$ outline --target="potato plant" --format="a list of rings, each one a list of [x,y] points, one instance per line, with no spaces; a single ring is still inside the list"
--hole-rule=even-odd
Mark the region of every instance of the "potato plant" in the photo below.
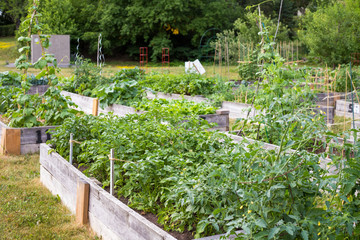
[[[340,239],[358,234],[357,223],[359,216],[357,208],[359,200],[355,194],[358,170],[354,171],[344,165],[344,171],[334,175],[326,175],[327,171],[320,167],[320,156],[303,151],[294,152],[265,150],[260,143],[251,144],[246,147],[244,143],[233,143],[230,138],[219,132],[206,131],[209,126],[205,121],[191,117],[185,121],[183,116],[166,112],[150,111],[141,115],[131,115],[121,118],[111,115],[74,117],[65,120],[64,124],[53,131],[50,143],[54,149],[66,158],[69,153],[69,137],[72,132],[75,139],[83,143],[74,146],[74,157],[77,164],[88,166],[86,173],[99,179],[106,187],[109,182],[109,153],[111,148],[115,148],[115,157],[124,161],[115,163],[116,186],[117,194],[128,198],[131,207],[158,215],[158,220],[166,230],[184,231],[189,230],[197,237],[223,233],[230,234],[242,229],[246,234],[237,236],[241,239],[317,239],[325,236],[331,239]],[[351,192],[351,201],[347,198]]]

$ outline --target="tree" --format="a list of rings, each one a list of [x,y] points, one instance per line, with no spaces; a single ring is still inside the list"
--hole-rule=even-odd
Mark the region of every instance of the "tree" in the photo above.
[[[171,1],[163,0],[152,1],[146,0],[136,0],[132,1],[118,0],[103,0],[101,5],[104,6],[101,12],[100,24],[102,29],[106,30],[104,33],[104,41],[110,41],[116,48],[130,44],[137,46],[133,51],[138,52],[138,46],[146,46],[150,45],[152,49],[152,59],[154,60],[160,56],[158,54],[162,47],[174,46],[175,50],[170,53],[176,53],[176,47],[188,47],[189,49],[198,47],[200,37],[208,28],[215,27],[224,29],[231,27],[231,24],[241,15],[242,11],[239,5],[233,0],[218,0],[214,1],[200,0],[188,0],[190,1],[178,0]],[[177,55],[178,58],[185,57]]]
[[[234,24],[234,29],[238,34],[241,42],[251,42],[258,43],[261,41],[261,37],[258,33],[260,32],[260,28],[263,28],[264,25],[269,35],[274,37],[277,25],[277,22],[274,18],[273,20],[261,13],[261,20],[262,26],[260,26],[259,15],[257,11],[252,12],[247,12],[244,17],[245,21],[241,18],[237,19]],[[280,23],[279,31],[277,37],[277,41],[283,41],[288,40],[288,32],[287,28]]]
[[[25,16],[27,12],[27,0],[1,0],[0,3],[0,5],[1,15],[8,16],[15,25],[16,23],[16,27],[18,30],[18,26],[19,28],[21,22],[21,18]]]
[[[360,18],[360,2],[357,0],[347,0],[335,3],[319,9],[315,12],[306,11],[306,14],[302,20],[302,29],[300,33],[300,38],[306,45],[310,51],[310,54],[315,57],[319,57],[326,63],[331,64],[348,63],[350,60],[350,54],[356,52],[360,52],[360,46],[358,42],[360,38],[360,28],[359,24]]]
[[[73,13],[75,9],[74,8],[70,0],[42,0],[40,3],[40,7],[39,9],[42,14],[41,19],[42,24],[43,22],[43,30],[44,34],[74,34],[77,30],[77,26],[75,22],[75,16]]]

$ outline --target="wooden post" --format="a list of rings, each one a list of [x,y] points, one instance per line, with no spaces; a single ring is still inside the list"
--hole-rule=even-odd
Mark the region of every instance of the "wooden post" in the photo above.
[[[0,154],[4,154],[4,155],[8,154],[13,155],[20,155],[21,153],[21,140],[20,142],[21,136],[21,129],[2,128],[2,133],[0,145],[1,145],[0,150]]]
[[[99,101],[98,98],[94,98],[96,99],[93,99],[93,104],[92,115],[97,116],[98,116],[98,105]]]
[[[82,179],[79,179],[77,185],[77,189],[76,208],[76,222],[81,225],[87,224],[88,222],[88,218],[89,198],[89,184]]]

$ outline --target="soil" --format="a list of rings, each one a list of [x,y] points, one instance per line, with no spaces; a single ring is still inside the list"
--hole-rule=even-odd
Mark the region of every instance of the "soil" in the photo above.
[[[8,124],[10,121],[11,120],[7,118],[2,115],[0,115],[0,121],[4,123],[4,124]]]

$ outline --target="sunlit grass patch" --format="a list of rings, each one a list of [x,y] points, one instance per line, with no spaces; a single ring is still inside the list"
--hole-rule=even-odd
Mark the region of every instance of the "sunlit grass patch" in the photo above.
[[[97,239],[86,227],[79,227],[75,222],[75,218],[65,206],[61,204],[61,199],[57,196],[53,196],[41,183],[39,177],[39,155],[34,155],[30,156],[0,156],[0,230],[1,234],[0,239]]]
[[[9,48],[15,46],[15,43],[7,42],[0,42],[0,49],[4,49]]]

